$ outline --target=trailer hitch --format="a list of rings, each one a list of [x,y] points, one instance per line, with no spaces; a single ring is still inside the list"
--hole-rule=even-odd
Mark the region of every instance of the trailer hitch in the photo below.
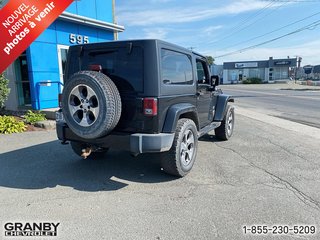
[[[82,149],[82,151],[81,157],[83,157],[84,159],[88,159],[87,158],[93,151],[94,150],[90,147],[89,147]]]

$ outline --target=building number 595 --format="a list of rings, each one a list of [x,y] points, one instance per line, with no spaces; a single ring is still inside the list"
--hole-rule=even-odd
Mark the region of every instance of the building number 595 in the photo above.
[[[69,39],[70,43],[75,44],[84,44],[89,43],[89,37],[87,36],[78,35],[74,34],[70,34],[69,37]]]

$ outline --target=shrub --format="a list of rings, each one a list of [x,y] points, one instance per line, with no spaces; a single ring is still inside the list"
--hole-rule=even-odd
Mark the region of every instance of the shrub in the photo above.
[[[251,78],[247,78],[247,79],[242,81],[243,84],[260,84],[262,83],[262,79],[255,77]]]
[[[20,133],[25,131],[26,129],[24,122],[18,120],[12,116],[8,116],[4,115],[5,116],[0,116],[0,133],[3,134]]]
[[[32,125],[39,121],[47,120],[46,119],[45,114],[40,112],[41,111],[37,112],[34,112],[30,110],[28,110],[28,111],[24,117],[26,122],[27,123],[32,124]]]
[[[10,88],[8,88],[8,86],[9,80],[5,78],[4,73],[1,73],[0,76],[0,109],[4,108],[4,104],[7,99],[10,92]]]
[[[247,79],[241,81],[243,82],[241,83],[246,84],[250,84],[251,82]]]

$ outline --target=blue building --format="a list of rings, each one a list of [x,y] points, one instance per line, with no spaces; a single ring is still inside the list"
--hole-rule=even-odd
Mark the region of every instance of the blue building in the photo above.
[[[117,39],[117,33],[123,31],[125,28],[114,23],[114,0],[83,0],[79,1],[75,1],[61,14],[57,20],[50,25],[6,71],[7,78],[10,80],[9,85],[11,92],[8,100],[6,104],[6,108],[12,110],[30,108],[38,110],[42,109],[58,107],[58,93],[63,89],[63,75],[66,62],[66,58],[69,46],[77,44],[93,43],[98,42],[111,41]]]

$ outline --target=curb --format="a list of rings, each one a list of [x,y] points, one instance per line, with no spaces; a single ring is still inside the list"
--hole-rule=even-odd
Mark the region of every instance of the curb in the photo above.
[[[48,109],[42,109],[41,112],[45,114],[47,119],[51,120],[55,120],[56,118],[56,112],[60,109],[58,108],[50,108]]]
[[[300,81],[299,83],[300,85],[309,86],[320,86],[320,81],[316,81],[309,80],[305,81]]]
[[[263,122],[267,124],[269,124],[288,130],[302,134],[310,137],[315,138],[320,140],[320,129],[315,127],[310,126],[288,120],[282,119],[278,117],[274,116],[271,116],[257,111],[249,110],[245,108],[241,107],[236,107],[236,114],[239,114],[249,118]]]
[[[56,122],[53,120],[43,120],[45,121],[40,121],[35,123],[34,126],[40,128],[42,128],[48,130],[55,130],[56,128]]]

